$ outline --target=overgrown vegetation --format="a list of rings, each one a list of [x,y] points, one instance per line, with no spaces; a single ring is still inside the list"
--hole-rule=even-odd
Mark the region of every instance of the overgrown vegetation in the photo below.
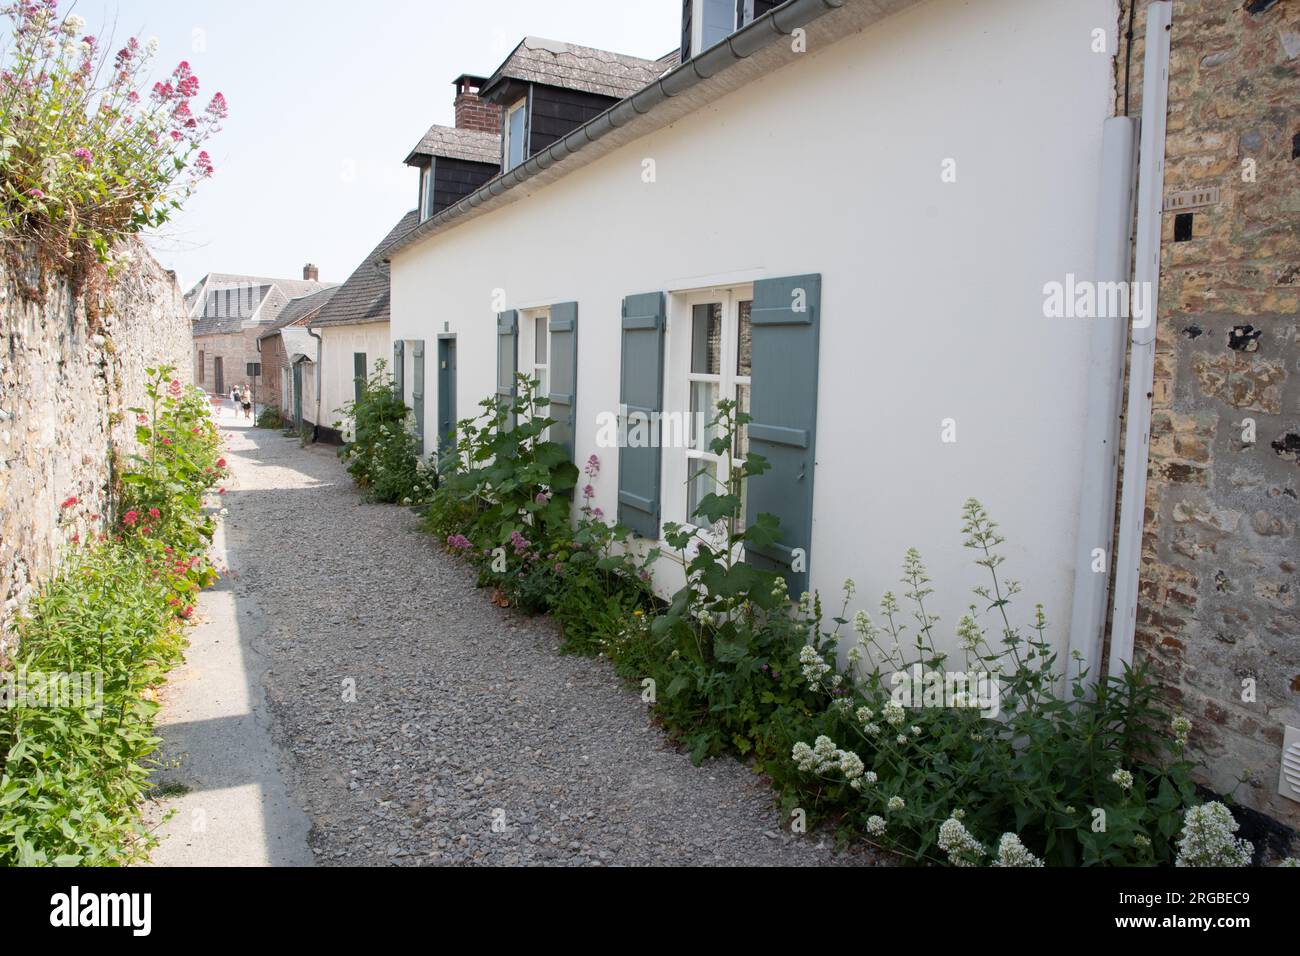
[[[203,179],[213,174],[212,160],[202,147],[227,115],[227,104],[219,92],[201,109],[196,104],[200,81],[182,60],[166,78],[147,86],[158,41],[130,38],[114,53],[109,39],[83,33],[87,23],[74,13],[60,19],[56,0],[21,0],[0,7],[11,26],[0,52],[0,247],[16,266],[35,265],[40,275],[36,285],[23,291],[31,298],[41,298],[47,271],[69,278],[77,288],[104,271],[121,239],[144,229],[163,225]]]
[[[195,594],[217,578],[207,553],[215,522],[203,509],[203,495],[226,474],[217,429],[208,415],[205,396],[171,378],[171,368],[149,369],[148,408],[133,409],[140,452],[123,463],[111,530],[90,542],[77,542],[58,576],[41,590],[17,624],[17,655],[12,671],[0,675],[5,701],[0,710],[0,865],[109,865],[141,860],[151,842],[139,823],[139,807],[156,744],[154,690],[182,656],[184,622],[193,615]]]
[[[834,823],[845,838],[866,839],[912,862],[945,865],[1243,865],[1251,856],[1226,806],[1197,803],[1185,747],[1191,723],[1165,713],[1143,669],[1096,681],[1062,677],[1041,606],[1027,626],[1015,623],[1010,603],[1020,587],[1002,577],[1001,535],[978,501],[968,501],[963,514],[965,545],[989,576],[954,633],[961,659],[939,650],[938,620],[930,610],[931,582],[918,552],[905,555],[902,598],[884,594],[879,625],[863,610],[848,616],[857,588],[846,580],[839,614],[827,615],[817,594],[790,595],[784,577],[743,561],[744,549],[779,541],[781,530],[771,514],[743,523],[744,483],[769,467],[759,454],[736,455],[736,436],[750,420],[733,402],[722,401],[710,428],[712,453],[725,459],[716,490],[700,499],[690,525],[665,524],[663,556],[591,507],[601,462],[593,455],[585,464],[580,498],[568,496],[577,474],[564,449],[545,440],[551,421],[533,381],[521,376],[516,400],[485,399],[479,417],[459,423],[457,444],[441,461],[441,483],[428,509],[427,527],[450,550],[473,562],[497,602],[556,614],[569,652],[605,655],[651,706],[655,718],[697,761],[726,752],[753,759],[778,790],[792,825],[819,820]],[[686,582],[665,605],[651,592],[649,568],[662,556],[682,564]]]
[[[435,474],[423,460],[420,439],[415,435],[413,413],[396,393],[384,361],[379,360],[369,380],[358,379],[362,387],[358,397],[344,406],[345,422],[334,422],[334,428],[345,428],[349,438],[339,453],[349,472],[370,501],[411,505],[428,501],[436,484]]]

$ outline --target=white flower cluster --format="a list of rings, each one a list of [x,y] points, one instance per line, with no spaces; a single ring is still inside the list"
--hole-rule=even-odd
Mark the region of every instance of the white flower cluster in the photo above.
[[[942,824],[939,831],[938,846],[948,854],[949,861],[952,865],[964,867],[979,865],[980,861],[986,854],[985,848],[972,836],[958,817],[954,814]]]
[[[982,633],[972,615],[968,613],[963,615],[959,620],[956,630],[959,645],[964,651],[971,652],[977,649],[982,638]]]
[[[815,689],[819,687],[823,678],[833,670],[812,645],[805,645],[800,652],[800,662],[802,666],[802,672],[809,685]]]
[[[70,15],[65,20],[61,28],[64,35],[71,37],[76,35],[82,31],[86,24],[86,20],[80,16],[76,15]]]
[[[891,699],[883,708],[882,715],[886,722],[895,727],[903,725],[906,721],[906,714],[903,706],[896,701]]]
[[[1132,788],[1134,781],[1133,774],[1129,771],[1121,768],[1116,770],[1111,776],[1111,780],[1126,791]]]
[[[877,815],[871,815],[866,822],[866,828],[868,833],[874,836],[881,836],[887,831],[887,824],[884,818]]]
[[[862,638],[867,639],[873,638],[877,634],[877,629],[866,611],[860,610],[855,614],[853,625],[854,629]]]
[[[902,810],[906,807],[905,800],[901,797],[896,795],[888,799],[887,808],[890,812],[897,812]]]
[[[1210,802],[1190,809],[1185,813],[1183,829],[1177,842],[1178,852],[1175,861],[1176,867],[1244,867],[1249,865],[1254,849],[1248,841],[1233,836],[1239,827],[1228,808],[1219,802]]]
[[[1174,735],[1176,745],[1180,750],[1186,747],[1192,727],[1191,721],[1185,716],[1180,715],[1173,718],[1171,722],[1171,729]]]
[[[817,737],[812,747],[801,741],[793,745],[791,757],[802,772],[812,772],[823,774],[837,769],[854,788],[860,790],[863,778],[872,784],[876,781],[876,773],[865,771],[865,764],[855,752],[839,749],[829,737],[823,735]]]
[[[1010,832],[1002,834],[997,849],[997,860],[992,864],[996,867],[1043,867],[1044,863],[1027,849],[1016,834]]]

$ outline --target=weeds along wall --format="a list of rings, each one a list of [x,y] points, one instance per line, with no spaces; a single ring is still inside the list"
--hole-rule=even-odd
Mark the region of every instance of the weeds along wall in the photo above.
[[[64,544],[99,534],[110,507],[114,449],[128,453],[134,440],[134,421],[126,409],[143,404],[147,365],[174,365],[183,382],[191,381],[190,326],[175,277],[160,266],[140,243],[133,241],[125,245],[113,275],[99,295],[78,295],[64,282],[52,280],[42,301],[34,301],[29,291],[35,277],[0,265],[0,661],[12,646],[12,619],[21,605],[56,568]]]

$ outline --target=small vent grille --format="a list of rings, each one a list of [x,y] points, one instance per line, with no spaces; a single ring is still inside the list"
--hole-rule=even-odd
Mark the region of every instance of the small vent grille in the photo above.
[[[1300,729],[1287,727],[1285,733],[1282,758],[1282,764],[1279,785],[1279,791],[1281,795],[1295,801],[1300,802]]]

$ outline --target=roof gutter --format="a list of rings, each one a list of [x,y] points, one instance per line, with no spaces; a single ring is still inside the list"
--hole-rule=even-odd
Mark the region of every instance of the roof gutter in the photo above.
[[[700,83],[718,75],[761,50],[790,36],[794,31],[843,6],[848,0],[789,0],[671,71],[511,170],[496,177],[475,192],[431,217],[380,251],[380,261],[388,261],[392,255],[408,247],[487,202],[522,184],[639,117],[652,112],[664,102],[689,91]]]

